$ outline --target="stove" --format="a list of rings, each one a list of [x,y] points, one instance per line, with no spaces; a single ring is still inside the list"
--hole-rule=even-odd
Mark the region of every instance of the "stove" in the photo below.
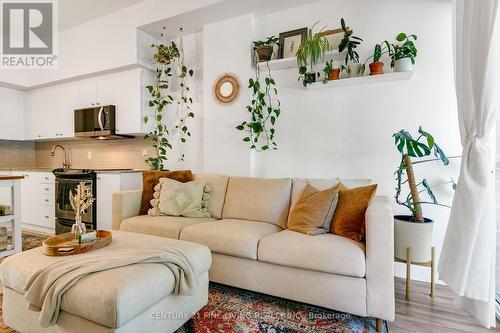
[[[97,228],[96,222],[97,208],[96,173],[95,170],[85,169],[61,169],[52,170],[55,177],[55,228],[56,234],[66,233],[71,231],[71,227],[75,222],[75,214],[71,206],[69,199],[69,195],[70,191],[74,192],[79,183],[82,182],[91,187],[93,196],[96,200],[93,204],[82,217],[82,222],[84,222],[88,230],[96,230]]]

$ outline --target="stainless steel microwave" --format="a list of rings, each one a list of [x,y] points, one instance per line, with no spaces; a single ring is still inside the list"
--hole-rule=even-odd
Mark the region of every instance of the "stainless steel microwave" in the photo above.
[[[75,136],[83,138],[106,139],[115,139],[128,138],[132,136],[117,134],[116,131],[116,122],[115,105],[108,105],[102,106],[75,110],[74,113]]]

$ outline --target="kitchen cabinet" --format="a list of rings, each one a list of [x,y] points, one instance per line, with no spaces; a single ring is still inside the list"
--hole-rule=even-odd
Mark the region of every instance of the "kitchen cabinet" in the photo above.
[[[78,109],[94,107],[102,105],[116,105],[116,132],[123,134],[141,134],[149,131],[151,124],[144,124],[143,118],[152,112],[148,105],[149,98],[146,86],[151,84],[153,78],[151,70],[143,68],[135,68],[113,73],[72,81],[57,85],[29,91],[25,97],[25,123],[24,136],[28,140],[64,139],[74,137],[74,110]]]
[[[113,193],[122,191],[142,189],[142,172],[132,172],[128,173],[120,172],[115,173],[97,173],[97,228],[101,230],[112,230],[112,197]]]
[[[55,176],[50,172],[26,172],[14,171],[12,175],[22,175],[25,177],[21,182],[20,196],[22,204],[21,207],[21,220],[23,227],[40,230],[45,232],[54,233],[55,227],[55,207],[54,203],[55,183]]]
[[[143,122],[143,118],[149,112],[147,91],[146,86],[151,84],[151,74],[149,70],[140,68],[136,68],[100,76],[84,80],[78,83],[79,97],[79,108],[107,105],[115,105],[116,113],[116,132],[123,134],[136,134],[145,133],[148,128]]]
[[[24,115],[24,93],[19,91],[4,88],[0,88],[0,139],[9,140],[24,140],[24,134],[23,123]]]
[[[73,110],[73,100],[77,93],[72,83],[65,84],[34,90],[27,93],[25,97],[25,130],[24,132],[26,140],[61,139],[74,137]]]

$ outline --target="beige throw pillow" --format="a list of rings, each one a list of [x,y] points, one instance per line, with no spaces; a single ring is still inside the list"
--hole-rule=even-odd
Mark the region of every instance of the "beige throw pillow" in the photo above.
[[[195,218],[210,217],[208,209],[208,203],[209,189],[207,183],[202,181],[194,181],[183,183],[167,178],[161,178],[158,185],[154,189],[153,199],[151,201],[152,208],[149,210],[148,215],[153,216],[163,215],[191,217]]]
[[[320,191],[308,184],[303,191],[300,197],[297,201],[290,215],[288,223],[288,229],[294,231],[300,232],[309,235],[316,235],[325,233],[329,231],[332,218],[337,204],[339,187],[338,185],[329,189],[322,191]]]

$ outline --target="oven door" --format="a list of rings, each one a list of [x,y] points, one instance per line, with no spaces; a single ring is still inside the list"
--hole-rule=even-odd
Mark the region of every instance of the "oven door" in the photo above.
[[[79,183],[83,182],[92,188],[94,184],[92,180],[71,179],[63,178],[56,178],[55,183],[56,198],[55,217],[59,219],[75,221],[75,213],[72,208],[69,200],[70,192],[76,193],[76,189]],[[93,224],[93,214],[94,204],[82,216],[82,221],[88,223]],[[93,193],[93,194],[95,198],[95,193]]]

